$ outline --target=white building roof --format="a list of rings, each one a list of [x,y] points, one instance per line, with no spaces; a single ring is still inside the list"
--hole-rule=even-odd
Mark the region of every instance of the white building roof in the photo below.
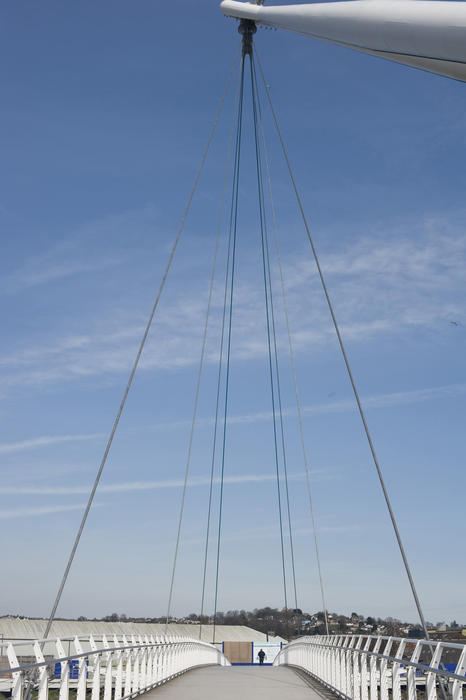
[[[150,623],[61,620],[55,620],[52,625],[49,638],[94,635],[107,635],[111,637],[125,635],[151,635],[160,637],[165,634],[165,624]],[[46,625],[46,620],[40,619],[9,617],[0,618],[0,641],[42,639]],[[216,625],[215,642],[231,641],[266,642],[266,634],[245,626],[223,625]],[[202,641],[213,642],[213,625],[200,625],[169,623],[167,630],[168,636],[181,636],[199,638],[200,628]],[[286,641],[279,637],[273,637],[277,641]]]

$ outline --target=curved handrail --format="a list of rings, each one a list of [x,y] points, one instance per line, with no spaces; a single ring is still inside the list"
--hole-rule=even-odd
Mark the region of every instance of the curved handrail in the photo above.
[[[393,637],[339,635],[335,636],[304,637],[292,642],[280,652],[274,661],[274,665],[284,664],[299,667],[344,698],[355,700],[388,700],[390,690],[393,700],[401,700],[403,691],[409,700],[417,700],[418,686],[425,686],[428,700],[437,700],[437,687],[453,700],[462,700],[462,690],[466,683],[466,645],[441,641]],[[455,657],[455,671],[447,670],[443,664],[447,649]],[[429,654],[430,662],[421,661],[422,652],[427,650]]]
[[[10,667],[0,670],[0,690],[10,690],[12,700],[23,700],[24,689],[32,687],[38,690],[38,700],[47,700],[50,687],[59,687],[61,700],[68,700],[70,689],[76,690],[76,700],[86,700],[86,691],[91,688],[93,699],[100,697],[100,689],[104,689],[103,700],[127,700],[148,691],[197,666],[230,664],[221,651],[212,644],[187,637],[143,637],[127,639],[125,635],[114,635],[111,646],[106,635],[79,635],[79,636],[22,641],[17,643],[10,641],[0,643],[0,647],[7,656]],[[32,647],[35,660],[21,663],[21,656],[26,657],[27,647]],[[73,653],[65,654],[64,642],[73,643]],[[47,658],[43,654],[52,646],[56,652]]]

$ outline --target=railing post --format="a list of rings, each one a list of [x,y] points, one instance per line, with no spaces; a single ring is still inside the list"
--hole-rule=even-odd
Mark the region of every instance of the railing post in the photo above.
[[[170,640],[169,635],[165,636],[165,676],[167,681],[171,674],[171,653]]]
[[[132,635],[132,643],[136,648],[133,649],[133,672],[132,689],[132,693],[139,691],[139,684],[140,676],[139,678],[140,657],[139,650],[136,646],[137,644],[136,640],[135,635]]]
[[[331,674],[330,655],[330,651],[329,646],[331,643],[331,639],[329,639],[324,649],[324,659],[325,677],[325,681],[330,684],[331,682]]]
[[[346,670],[347,658],[347,653],[346,649],[349,639],[345,639],[343,643],[343,647],[340,653],[339,685],[337,687],[341,692],[347,695],[347,674]]]
[[[148,688],[151,683],[151,677],[150,654],[150,644],[149,639],[146,634],[143,639],[144,641],[144,688]]]
[[[172,651],[172,659],[171,674],[169,675],[173,676],[175,672],[176,674],[177,656],[178,648],[176,644],[174,643],[174,639],[172,636],[170,640],[170,644]]]
[[[69,696],[69,660],[61,662],[60,682],[59,695],[59,700],[68,700]],[[64,658],[66,655],[63,645],[60,639],[56,639],[56,650],[58,658]]]
[[[173,636],[171,640],[172,654],[172,661],[171,676],[176,675],[178,668],[178,658],[179,650],[180,648],[178,644],[174,642],[173,638]]]
[[[355,700],[360,700],[361,696],[361,690],[360,655],[360,649],[362,642],[362,636],[359,636],[354,647],[353,655],[352,672],[352,698]]]
[[[466,672],[466,645],[462,651],[459,658],[455,672],[457,675],[464,676]],[[455,679],[452,685],[452,700],[461,700],[463,693],[463,686],[465,683]]]
[[[148,653],[148,685],[153,686],[155,682],[154,669],[155,642],[153,635],[149,636],[149,643],[150,645]]]
[[[355,638],[351,636],[348,641],[345,662],[345,694],[352,698],[353,688],[353,654],[352,649],[355,639]]]
[[[91,700],[99,700],[100,696],[100,656],[99,652],[92,655],[92,683]],[[89,644],[92,651],[97,651],[97,646],[94,639],[93,635],[90,635],[89,640]]]
[[[361,675],[361,700],[369,700],[369,685],[368,662],[368,657],[367,653],[362,653],[360,661],[361,663],[360,669]],[[364,645],[363,652],[367,652],[370,646],[371,638],[372,637],[368,636]]]
[[[39,670],[38,695],[36,700],[48,700],[48,671],[47,666],[41,666]],[[37,641],[34,644],[34,652],[37,663],[41,663],[46,662],[40,645]]]
[[[21,672],[13,672],[12,677],[13,683],[11,693],[11,700],[22,700],[23,683],[22,674]],[[10,641],[7,648],[7,655],[11,669],[19,666],[18,660],[13,646]]]
[[[380,694],[381,700],[389,700],[387,678],[388,662],[388,658],[382,658],[380,664]],[[390,653],[393,641],[392,637],[389,637],[386,641],[385,646],[383,650],[384,657],[390,655]]]
[[[143,639],[140,634],[138,637],[138,644],[140,645],[139,654],[139,690],[141,691],[145,689],[146,674],[145,651]]]
[[[170,648],[168,640],[168,636],[164,636],[163,641],[163,667],[164,677],[167,681],[170,676]]]
[[[87,676],[87,672],[88,666],[86,662],[86,657],[80,656],[78,663],[78,676],[77,691],[76,700],[86,700]],[[82,654],[83,650],[80,642],[77,636],[74,639],[74,645],[76,654]]]
[[[135,642],[138,646],[137,650],[138,664],[138,675],[137,688],[140,693],[144,687],[143,683],[144,681],[144,650],[142,642],[142,638],[139,634]]]
[[[315,673],[322,679],[323,673],[323,665],[322,648],[317,641],[313,651],[313,662],[312,667]],[[303,652],[302,648],[300,651]],[[302,653],[300,655],[304,656]]]
[[[417,696],[416,679],[416,668],[412,666],[409,666],[407,672],[407,686],[408,700],[416,700]],[[418,663],[422,649],[422,642],[418,641],[416,644],[412,655],[410,661],[414,663]]]
[[[168,635],[166,639],[167,643],[167,678],[171,677],[173,673],[173,659],[174,649],[172,645],[172,638]]]
[[[115,682],[114,695],[114,700],[119,700],[122,696],[123,670],[123,651],[119,651],[115,652],[117,661]],[[120,644],[116,634],[114,634],[113,639],[113,646],[116,647],[120,646]]]
[[[155,645],[154,662],[154,682],[158,683],[161,677],[160,670],[160,641],[158,637],[159,636],[155,636],[155,641],[156,647]]]
[[[105,673],[104,694],[104,700],[112,700],[112,666],[113,656],[112,652],[108,651],[105,655],[106,665]],[[110,647],[106,635],[103,635],[102,642],[105,649],[109,649]]]
[[[380,681],[378,677],[378,673],[377,656],[371,656],[370,661],[370,700],[378,700],[378,685]],[[382,637],[378,637],[375,642],[372,652],[377,655],[379,652],[382,640]]]
[[[334,688],[338,688],[339,668],[340,663],[339,654],[339,649],[336,645],[335,648],[331,649],[332,677],[332,685]],[[339,645],[339,638],[337,638],[337,645]]]
[[[435,674],[431,672],[427,672],[426,677],[426,688],[427,700],[437,700],[437,695],[436,684],[437,680]],[[429,664],[431,668],[438,668],[441,659],[442,649],[442,645],[439,641],[436,646],[431,660]]]
[[[162,634],[161,639],[161,647],[160,664],[161,680],[164,682],[166,678],[166,638]]]
[[[125,652],[125,660],[124,683],[124,694],[126,698],[131,694],[132,688],[132,650],[128,648]],[[123,645],[125,646],[129,643],[125,635],[123,635]]]
[[[400,663],[394,662],[392,669],[392,700],[401,700],[401,667]],[[406,640],[401,640],[396,652],[395,655],[398,658],[402,660],[406,645]]]

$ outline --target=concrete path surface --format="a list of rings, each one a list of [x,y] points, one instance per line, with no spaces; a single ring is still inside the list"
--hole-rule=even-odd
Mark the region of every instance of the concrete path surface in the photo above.
[[[148,700],[294,700],[322,700],[322,697],[303,678],[290,668],[265,666],[244,666],[222,667],[213,666],[190,671],[143,696]]]

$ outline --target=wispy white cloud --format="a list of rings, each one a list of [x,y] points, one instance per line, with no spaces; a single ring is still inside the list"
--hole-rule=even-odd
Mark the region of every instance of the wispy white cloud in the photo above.
[[[222,536],[222,542],[226,543],[243,542],[241,541],[251,542],[252,535],[255,541],[275,540],[279,538],[278,525],[276,531],[273,527],[261,528],[254,526],[249,530],[237,531],[233,533],[227,533]],[[343,524],[327,525],[317,524],[316,531],[317,534],[343,534],[358,531],[362,529],[359,525],[351,523],[341,523]],[[292,537],[297,538],[304,537],[308,538],[314,536],[314,530],[311,528],[294,528]],[[183,545],[199,545],[205,543],[205,538],[189,538],[183,540]],[[215,543],[215,536],[212,536],[211,541]]]
[[[357,531],[362,529],[362,526],[354,523],[345,523],[347,524],[333,525],[317,525],[316,530],[319,533],[343,533]],[[298,528],[293,531],[294,536],[302,536],[306,537],[314,535],[314,530],[311,528]]]
[[[466,235],[463,224],[454,231],[445,230],[443,222],[429,220],[423,222],[422,230],[405,231],[402,237],[399,232],[386,232],[357,238],[343,251],[321,254],[321,263],[345,338],[362,341],[381,333],[405,333],[410,329],[434,329],[447,323],[453,317],[466,315],[464,267],[466,259]],[[288,259],[285,268],[285,277],[298,345],[310,344],[313,326],[322,327],[323,314],[328,315],[325,305],[315,304],[321,296],[315,266],[309,258],[303,256],[302,260]],[[299,316],[303,312],[312,323],[300,325]],[[308,303],[314,298],[313,307]],[[328,323],[328,332],[333,332]]]
[[[341,252],[322,252],[321,260],[345,341],[361,343],[380,336],[416,334],[421,330],[446,334],[453,330],[448,321],[466,319],[466,284],[464,273],[466,258],[466,233],[461,225],[451,229],[442,221],[426,220],[415,229],[360,236]],[[0,358],[0,386],[5,394],[12,386],[41,386],[99,376],[104,377],[129,372],[146,321],[142,314],[134,314],[128,306],[119,305],[118,310],[86,321],[82,332],[65,334],[45,342],[42,337],[27,348],[18,348]],[[183,290],[167,299],[163,299],[141,361],[141,370],[173,369],[191,366],[198,363],[206,300],[205,282],[197,280],[189,293]],[[285,275],[294,345],[297,353],[315,351],[333,341],[334,333],[312,261],[308,251],[285,259]],[[233,358],[245,361],[264,356],[267,351],[264,328],[263,291],[255,274],[246,272],[236,286],[234,313]],[[222,286],[219,282],[215,290],[206,359],[208,363],[218,360],[218,332],[221,314]],[[276,319],[280,350],[285,354],[286,346],[277,270],[275,266],[274,280],[277,309]]]
[[[99,272],[128,262],[128,254],[125,248],[125,255],[114,252],[118,242],[126,239],[130,230],[133,235],[137,232],[154,230],[155,212],[152,206],[147,206],[140,209],[126,211],[102,217],[85,223],[70,232],[64,233],[62,239],[51,247],[25,259],[21,266],[4,276],[0,283],[0,294],[12,294],[28,290],[35,287],[78,275]],[[112,247],[109,251],[108,244],[111,239]],[[88,255],[91,247],[93,255]]]
[[[0,509],[0,519],[26,518],[30,517],[43,516],[76,510],[82,510],[85,508],[85,504],[75,504],[71,505],[65,505],[30,507],[23,507],[8,509]],[[101,504],[94,504],[94,506],[98,506]]]
[[[36,496],[47,495],[79,495],[88,494],[90,490],[89,486],[12,486],[0,485],[0,494],[7,495],[32,495]],[[139,481],[107,484],[99,486],[99,493],[123,493],[127,492],[179,488],[183,486],[184,480]],[[276,479],[275,475],[259,474],[249,474],[225,477],[224,483],[229,484],[260,483],[272,482]],[[210,484],[210,479],[205,478],[189,479],[188,486],[193,487],[198,487]],[[288,474],[289,481],[303,480],[305,477],[304,473]],[[214,478],[214,484],[220,484],[219,478]],[[311,474],[318,474],[317,470]]]
[[[458,397],[466,395],[466,384],[461,382],[456,384],[416,389],[406,391],[364,396],[360,396],[364,407],[379,408],[412,404]],[[303,416],[323,415],[331,413],[345,412],[355,410],[356,405],[354,398],[301,406]],[[231,425],[249,424],[272,421],[272,411],[261,411],[261,412],[239,414],[228,416],[227,423]],[[155,426],[156,430],[171,428],[183,428],[190,425],[189,420],[161,423]],[[285,418],[290,417],[296,417],[297,412],[295,407],[283,407],[282,414]],[[204,417],[197,420],[197,426],[211,426],[214,422],[214,417]]]
[[[0,288],[0,293],[14,293],[20,291],[25,291],[33,287],[75,275],[103,270],[121,264],[122,260],[116,257],[97,260],[67,261],[56,261],[50,260],[50,254],[29,260],[21,269],[15,271],[4,280]]]
[[[407,391],[360,397],[365,407],[380,408],[412,404],[447,399],[466,395],[466,383],[459,383],[448,385],[416,389]],[[92,433],[88,434],[60,435],[43,436],[10,443],[0,443],[0,454],[13,453],[43,448],[69,442],[87,441],[106,437],[104,433]],[[351,411],[355,409],[354,399],[350,398],[345,400],[302,406],[303,415],[308,416]],[[143,490],[147,488],[167,488],[180,486],[182,481],[164,481],[134,482],[126,484],[107,485],[102,487],[103,491]],[[251,424],[269,421],[273,418],[270,410],[261,412],[231,415],[228,419],[228,424],[232,425]],[[8,491],[8,493],[41,493],[45,494],[88,493],[88,487],[71,487],[71,490],[52,487],[36,488],[23,487],[27,490]],[[158,430],[176,429],[190,426],[190,421],[162,422],[154,427]],[[237,479],[242,482],[264,480],[271,478],[263,475],[244,475],[236,477],[228,477],[232,483]],[[199,418],[196,424],[200,427],[213,425],[213,417]],[[283,417],[296,417],[296,409],[292,407],[283,407]],[[206,480],[191,481],[191,485],[204,485]],[[1,486],[0,493],[7,493]],[[154,426],[150,426],[149,430],[153,430]]]
[[[43,436],[26,440],[10,443],[0,443],[0,453],[6,454],[8,453],[12,453],[44,447],[48,447],[53,445],[70,442],[75,442],[92,440],[97,438],[101,438],[102,434],[96,433],[91,434],[62,435],[56,436]]]
[[[362,402],[365,407],[378,408],[405,405],[427,401],[451,398],[466,395],[466,384],[461,383],[457,384],[426,388],[402,392],[397,392],[366,397],[362,397]],[[307,415],[311,415],[352,410],[355,408],[355,402],[352,398],[347,400],[338,401],[312,406],[305,406],[302,411]]]

